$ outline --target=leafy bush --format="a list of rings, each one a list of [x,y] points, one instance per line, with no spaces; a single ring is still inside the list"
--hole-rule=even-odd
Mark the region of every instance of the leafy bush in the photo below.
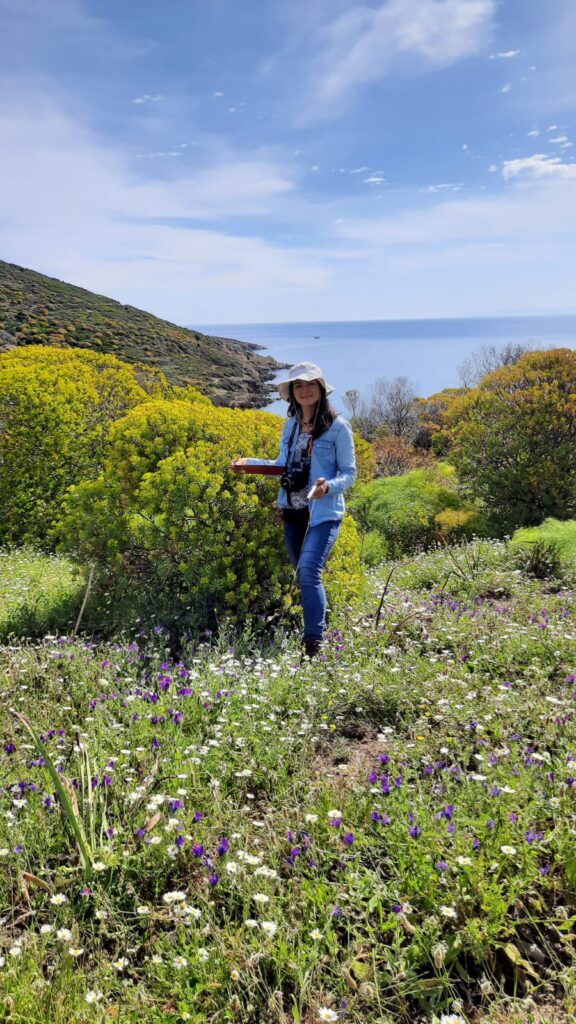
[[[392,476],[401,475],[414,469],[431,467],[435,462],[425,450],[416,448],[401,437],[391,435],[386,437],[379,437],[373,444],[377,472],[378,476]]]
[[[438,528],[439,538],[442,542],[448,542],[452,543],[462,539],[471,537],[474,532],[479,533],[481,520],[477,510],[447,508],[436,515],[435,522]]]
[[[371,531],[363,535],[362,542],[362,560],[364,564],[370,567],[374,567],[385,561],[389,555],[389,549],[386,540],[382,534],[376,531]]]
[[[502,534],[515,527],[539,523],[546,517],[569,518],[576,514],[576,352],[565,348],[529,353],[518,361],[485,377],[477,388],[451,406],[448,415],[451,432],[451,454],[456,463],[460,479],[474,496],[483,501],[495,529]]]
[[[364,483],[374,478],[377,470],[374,446],[363,438],[358,434],[354,432],[354,442],[356,455],[357,473],[357,483]]]
[[[167,619],[178,619],[180,629],[223,616],[236,623],[251,615],[265,615],[292,602],[289,593],[292,577],[284,551],[280,523],[275,506],[278,480],[233,474],[229,461],[245,451],[269,458],[277,453],[282,422],[270,413],[217,408],[197,403],[154,401],[136,407],[111,429],[106,465],[99,478],[71,488],[59,528],[62,543],[85,559],[97,562],[107,574],[136,591]],[[333,607],[353,600],[360,588],[359,539],[352,523],[347,521],[326,575]]]
[[[0,431],[2,438],[0,457],[0,504],[3,513],[0,525],[0,540],[4,542],[34,541],[44,543],[59,512],[66,488],[85,478],[93,478],[101,471],[110,424],[152,395],[179,393],[203,401],[208,401],[191,389],[173,389],[161,374],[149,368],[128,366],[114,357],[74,349],[62,350],[40,346],[27,346],[0,355]]]
[[[567,560],[576,560],[576,520],[559,521],[553,518],[548,518],[540,526],[517,530],[511,539],[510,546],[512,550],[521,546],[527,546],[539,541],[551,542],[555,544],[561,556]]]
[[[559,549],[555,542],[538,539],[528,546],[519,546],[515,554],[515,563],[524,573],[540,580],[558,578],[562,570],[562,561]]]
[[[474,521],[472,512],[461,509],[461,501],[455,487],[453,469],[440,463],[434,470],[418,469],[400,476],[379,478],[358,489],[352,500],[353,507],[364,529],[370,532],[375,531],[384,539],[388,553],[393,557],[406,552],[428,547],[446,535],[451,525],[456,533],[464,528],[463,513],[467,517],[465,523],[466,530],[471,529]],[[447,509],[458,514],[451,524],[448,520],[436,519],[441,514],[445,514]],[[368,550],[372,551],[374,542],[370,541]]]

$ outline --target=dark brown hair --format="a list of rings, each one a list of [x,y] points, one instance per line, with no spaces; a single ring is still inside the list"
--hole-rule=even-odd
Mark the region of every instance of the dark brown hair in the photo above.
[[[315,425],[313,431],[313,438],[316,439],[330,427],[336,418],[338,414],[329,401],[324,388],[318,380],[320,391],[320,396],[315,416]],[[289,384],[289,402],[287,416],[292,417],[302,418],[302,407],[297,401],[294,396],[292,383]]]

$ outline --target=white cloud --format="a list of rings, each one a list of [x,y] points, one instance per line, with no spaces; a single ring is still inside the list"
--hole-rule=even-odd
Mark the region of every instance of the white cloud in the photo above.
[[[422,193],[431,194],[443,191],[451,191],[455,192],[459,191],[464,187],[464,183],[442,183],[435,185],[430,185],[423,189],[418,190]]]
[[[576,189],[572,181],[576,174],[576,165],[572,165],[574,174],[556,181],[549,179],[514,183],[500,195],[465,198],[444,199],[427,208],[411,208],[382,217],[347,218],[340,232],[349,239],[384,250],[391,246],[399,246],[407,252],[416,252],[419,246],[430,246],[431,251],[446,244],[459,243],[469,245],[492,243],[523,244],[534,238],[576,237]]]
[[[502,93],[506,93],[510,92],[512,87],[511,83],[507,83],[502,87],[501,91]]]
[[[555,144],[566,143],[568,140],[568,136],[564,135],[556,137],[552,138],[551,137],[548,141],[553,144]]]
[[[137,159],[153,159],[176,158],[183,156],[182,152],[175,150],[169,151],[159,151],[141,152],[136,154]]]
[[[330,254],[311,248],[278,246],[259,237],[253,226],[245,233],[212,226],[226,217],[269,214],[271,205],[289,195],[293,184],[285,171],[266,158],[238,158],[220,151],[213,166],[190,170],[180,162],[171,165],[175,172],[168,178],[153,177],[143,181],[123,158],[101,144],[85,127],[37,98],[13,111],[0,111],[0,161],[3,168],[3,185],[0,195],[0,245],[4,258],[185,322],[214,319],[214,312],[221,309],[224,320],[227,300],[247,309],[250,295],[285,296],[325,287],[331,276]],[[246,319],[257,319],[256,311]]]
[[[540,134],[539,130],[535,129],[531,130],[526,134],[530,137],[538,137]]]
[[[514,50],[510,50],[502,52],[495,53],[490,55],[490,59],[510,59],[515,58],[520,55],[521,50],[518,49]]]
[[[155,95],[147,94],[142,94],[144,95],[134,98],[132,102],[135,104],[143,104],[151,102],[157,102],[165,98],[160,94]]]
[[[385,178],[380,174],[375,174],[363,179],[363,183],[376,184],[381,184],[385,183]]]
[[[534,178],[576,179],[576,164],[563,163],[560,157],[553,157],[543,154],[535,154],[530,157],[507,161],[503,164],[502,175],[507,180],[525,175]]]
[[[380,80],[396,67],[409,60],[416,70],[425,71],[441,68],[480,51],[491,33],[497,0],[388,0],[373,7],[357,4],[322,26],[315,46],[310,91],[307,97],[308,115],[334,116],[340,106],[357,87]]]

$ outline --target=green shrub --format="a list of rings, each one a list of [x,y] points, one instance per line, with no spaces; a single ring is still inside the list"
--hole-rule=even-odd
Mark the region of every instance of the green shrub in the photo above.
[[[324,577],[330,608],[339,613],[357,605],[364,594],[366,580],[361,559],[361,535],[357,524],[351,515],[346,515],[343,521],[339,536],[327,564]]]
[[[379,565],[387,559],[389,555],[389,550],[386,540],[382,534],[376,531],[371,531],[363,535],[362,542],[362,560],[365,565],[372,567]]]
[[[576,519],[564,522],[549,517],[541,526],[517,530],[509,543],[509,549],[515,565],[523,572],[537,579],[561,579],[566,583],[576,567]]]
[[[561,521],[553,518],[548,518],[540,526],[520,529],[515,532],[509,543],[512,550],[531,545],[538,541],[544,541],[554,543],[562,557],[567,560],[576,560],[576,520]]]
[[[433,469],[418,469],[399,476],[379,478],[356,490],[352,504],[362,526],[369,532],[376,531],[384,540],[388,553],[393,557],[408,552],[428,547],[442,538],[443,534],[452,530],[456,535],[472,529],[473,520],[471,510],[461,509],[461,500],[455,488],[453,468],[440,464]],[[438,520],[438,516],[446,515],[447,510],[453,514],[453,519]]]
[[[516,362],[486,376],[477,387],[450,407],[447,417],[451,440],[451,454],[457,465],[460,480],[476,498],[482,501],[496,529],[502,534],[517,527],[538,524],[546,517],[569,518],[576,514],[576,353],[568,348],[540,352],[530,352]]]
[[[515,555],[515,564],[526,574],[540,580],[558,578],[562,570],[562,561],[559,549],[555,542],[539,539],[527,546],[521,546],[517,548]]]
[[[354,440],[356,456],[357,474],[357,481],[359,484],[368,482],[376,476],[376,457],[373,445],[358,434],[354,432]]]
[[[280,521],[274,505],[279,481],[264,477],[234,475],[229,462],[247,451],[266,458],[276,455],[283,421],[269,413],[227,409],[180,401],[170,402],[158,400],[139,405],[111,429],[106,466],[98,479],[71,487],[58,531],[63,544],[87,560],[97,562],[109,579],[118,578],[121,586],[138,592],[157,612],[191,627],[224,617],[235,623],[256,615],[265,615],[292,603],[289,593],[293,575],[285,555]],[[333,608],[354,601],[361,587],[360,542],[351,520],[343,530],[326,574]]]

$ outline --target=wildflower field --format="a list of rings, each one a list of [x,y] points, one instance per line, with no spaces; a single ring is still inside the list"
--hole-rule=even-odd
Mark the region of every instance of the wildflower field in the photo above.
[[[5,636],[0,655],[0,1020],[15,1022],[243,1022],[384,1024],[433,1021],[449,1024],[559,1024],[576,1019],[576,848],[576,573],[568,568],[561,579],[538,581],[519,568],[505,544],[485,542],[434,552],[371,571],[365,610],[333,620],[325,653],[316,661],[301,660],[294,635],[277,632],[268,642],[223,634],[172,652],[161,624],[144,623],[112,641],[53,633],[38,641]],[[2,595],[16,576],[20,594],[26,586],[8,554],[0,561]],[[59,586],[78,589],[78,578],[59,573]]]

